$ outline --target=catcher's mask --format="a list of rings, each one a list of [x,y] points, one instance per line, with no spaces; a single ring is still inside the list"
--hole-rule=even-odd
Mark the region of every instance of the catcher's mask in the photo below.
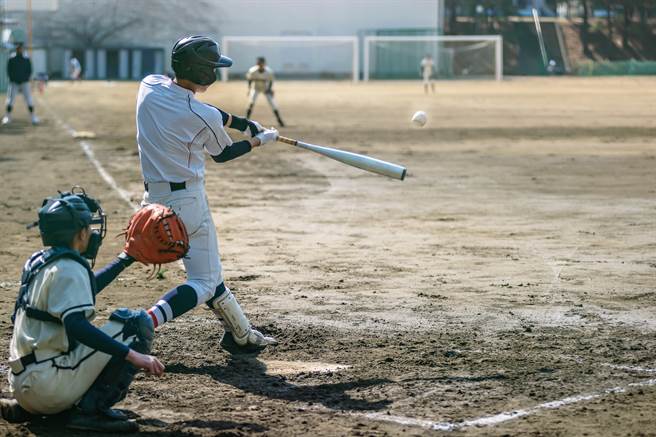
[[[38,214],[39,220],[28,227],[32,227],[38,225],[44,246],[69,246],[75,236],[80,230],[90,226],[91,233],[87,247],[81,255],[94,262],[107,230],[106,216],[98,201],[91,197],[79,186],[74,186],[70,192],[59,192],[58,196],[51,197],[44,199]]]

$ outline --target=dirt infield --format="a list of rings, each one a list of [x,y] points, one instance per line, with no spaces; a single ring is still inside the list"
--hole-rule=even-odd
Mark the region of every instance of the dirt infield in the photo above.
[[[410,173],[405,182],[388,180],[285,145],[267,146],[226,165],[208,161],[207,189],[219,232],[226,279],[257,327],[281,341],[256,359],[232,359],[217,346],[221,333],[211,313],[200,308],[158,329],[155,354],[168,366],[161,380],[140,375],[122,408],[131,410],[145,432],[167,435],[423,435],[656,435],[656,184],[656,78],[574,79],[561,78],[476,82],[439,82],[436,96],[424,96],[420,83],[378,83],[280,82],[275,94],[288,126],[281,133],[317,144],[338,147],[406,165]],[[6,237],[0,242],[0,331],[5,351],[11,335],[10,316],[23,260],[40,246],[37,233],[25,230],[43,197],[76,182],[101,199],[110,216],[109,236],[101,251],[100,266],[120,250],[119,233],[133,209],[106,183],[79,146],[82,140],[136,205],[142,188],[135,142],[134,107],[137,84],[91,82],[78,84],[52,83],[36,105],[44,124],[31,127],[19,98],[14,124],[0,128],[1,222]],[[176,266],[168,267],[162,279],[147,280],[147,267],[132,267],[98,297],[99,323],[117,306],[147,307],[184,277]],[[242,83],[218,84],[200,99],[236,113],[244,113],[247,87]],[[0,422],[0,433],[22,435],[58,432],[53,420],[18,427]],[[410,126],[410,115],[421,108],[430,118],[424,129]],[[275,120],[263,100],[252,116],[266,125]],[[74,140],[66,128],[95,132],[96,139]]]

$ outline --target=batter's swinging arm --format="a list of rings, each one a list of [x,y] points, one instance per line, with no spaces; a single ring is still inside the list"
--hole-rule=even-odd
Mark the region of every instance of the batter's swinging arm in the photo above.
[[[407,170],[405,167],[363,155],[337,149],[311,144],[285,137],[279,136],[277,141],[301,148],[312,151],[351,166],[399,180],[404,180]]]

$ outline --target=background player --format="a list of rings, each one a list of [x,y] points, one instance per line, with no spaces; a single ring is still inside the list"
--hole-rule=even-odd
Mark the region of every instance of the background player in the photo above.
[[[431,54],[426,54],[421,61],[420,66],[420,72],[422,76],[425,93],[428,94],[428,89],[430,85],[430,87],[432,92],[435,93],[434,83],[432,79],[434,64]]]
[[[204,189],[205,151],[217,162],[226,162],[249,152],[255,147],[277,139],[278,133],[275,129],[263,129],[258,123],[229,114],[217,108],[196,100],[195,93],[206,91],[216,80],[218,68],[232,66],[232,60],[220,54],[218,43],[200,35],[180,39],[174,46],[172,53],[172,67],[175,72],[175,80],[163,75],[150,75],[142,80],[138,93],[136,111],[139,154],[145,186],[143,204],[158,203],[171,207],[184,222],[190,238],[190,250],[183,260],[187,276],[185,283],[170,290],[148,311],[156,327],[206,302],[223,323],[225,330],[221,343],[222,347],[232,353],[255,352],[276,341],[253,329],[231,291],[224,285],[216,231]],[[234,143],[225,131],[224,126],[239,130],[252,138]]]
[[[79,81],[81,78],[81,71],[82,71],[80,62],[79,61],[76,57],[72,57],[69,62],[69,78],[73,81]]]
[[[9,382],[15,400],[0,399],[0,408],[3,418],[12,422],[28,421],[32,415],[52,415],[71,409],[67,425],[72,428],[112,432],[134,431],[138,425],[110,407],[124,398],[138,367],[160,376],[165,368],[156,358],[145,354],[150,351],[154,331],[151,319],[145,311],[117,310],[110,317],[110,321],[99,329],[90,323],[95,314],[95,297],[134,260],[124,254],[96,273],[92,272],[87,259],[95,259],[105,231],[105,217],[97,202],[82,192],[78,194],[65,193],[46,200],[39,212],[38,224],[44,246],[50,248],[35,253],[25,264],[13,318],[14,328],[10,345]],[[91,230],[91,224],[100,226],[100,230]]]
[[[274,99],[274,92],[272,88],[274,77],[273,71],[270,67],[266,66],[266,61],[264,57],[258,57],[256,61],[256,65],[250,68],[246,75],[248,81],[249,93],[249,106],[246,113],[246,118],[250,118],[255,102],[259,94],[263,92],[281,128],[285,126],[280,116],[278,108]]]
[[[23,54],[23,44],[18,42],[15,53],[9,59],[7,65],[7,71],[10,83],[7,90],[6,113],[2,120],[3,125],[7,124],[11,122],[11,114],[17,93],[22,93],[31,116],[31,120],[32,124],[38,124],[39,120],[34,111],[34,106],[30,88],[30,79],[32,72],[32,65],[30,59]]]

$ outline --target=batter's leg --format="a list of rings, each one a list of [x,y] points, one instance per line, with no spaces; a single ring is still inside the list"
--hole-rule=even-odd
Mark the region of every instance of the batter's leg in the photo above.
[[[148,311],[156,327],[165,323],[187,312],[210,299],[213,295],[217,284],[222,282],[221,265],[218,250],[218,243],[214,226],[205,195],[201,192],[188,194],[197,198],[184,197],[177,199],[150,199],[150,202],[161,203],[171,207],[182,219],[190,234],[190,250],[183,260],[188,280],[183,284],[173,288],[163,295]]]
[[[264,335],[260,332],[252,328],[250,323],[236,299],[228,287],[222,283],[217,286],[214,296],[207,303],[208,307],[214,312],[224,326],[224,334],[220,342],[222,348],[232,354],[250,354],[259,353],[268,345],[277,343],[275,339]]]

